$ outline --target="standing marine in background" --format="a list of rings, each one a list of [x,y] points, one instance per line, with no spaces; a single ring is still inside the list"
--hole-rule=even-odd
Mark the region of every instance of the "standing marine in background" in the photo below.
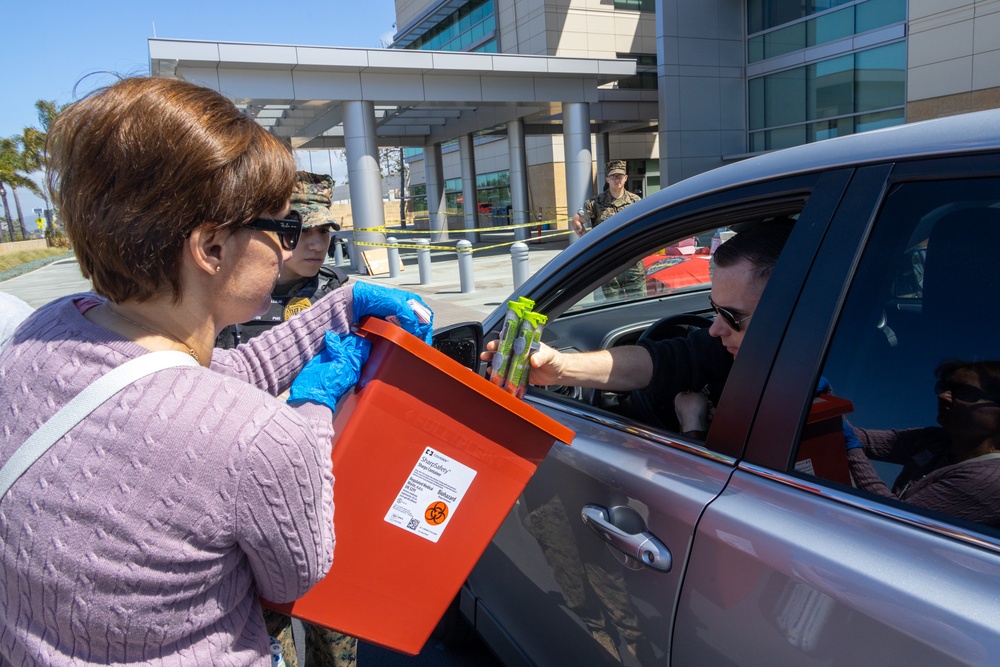
[[[321,297],[348,281],[348,276],[341,269],[324,265],[332,238],[332,232],[340,230],[340,225],[334,220],[330,207],[334,181],[331,176],[300,171],[296,175],[296,184],[291,199],[292,215],[302,219],[302,232],[300,240],[290,259],[284,263],[272,294],[270,307],[267,312],[251,321],[226,327],[217,338],[216,347],[233,348],[304,310]]]
[[[573,228],[577,235],[581,237],[587,232],[586,221],[592,228],[634,203],[639,201],[641,197],[625,190],[627,179],[626,162],[622,160],[614,160],[606,163],[606,175],[607,189],[593,198],[587,200],[574,216],[572,222]],[[641,261],[613,278],[601,287],[604,296],[610,300],[646,295],[646,275],[644,266]]]

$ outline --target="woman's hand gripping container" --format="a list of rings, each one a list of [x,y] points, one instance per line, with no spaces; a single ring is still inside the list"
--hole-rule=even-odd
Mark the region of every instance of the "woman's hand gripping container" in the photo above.
[[[419,652],[554,441],[570,444],[573,432],[394,325],[373,317],[362,321],[359,333],[373,344],[355,393],[345,398],[335,417],[336,440],[333,451],[336,549],[330,574],[307,594],[289,605],[267,605],[305,620],[412,655]]]

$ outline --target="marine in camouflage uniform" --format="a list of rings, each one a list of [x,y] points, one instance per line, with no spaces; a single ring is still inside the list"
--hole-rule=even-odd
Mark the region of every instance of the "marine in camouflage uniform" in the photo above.
[[[623,185],[621,195],[616,198],[611,191],[616,185],[612,177],[616,175],[626,176],[625,160],[609,161],[606,166],[607,180],[610,187],[595,197],[584,202],[574,219],[579,236],[584,233],[583,222],[589,220],[591,229],[625,208],[641,199],[638,195],[625,191]],[[641,261],[612,279],[601,287],[603,294],[610,300],[617,300],[627,297],[646,296],[646,274],[644,266]]]
[[[216,347],[233,347],[254,337],[304,310],[327,293],[347,282],[348,278],[340,269],[321,266],[317,275],[303,276],[298,264],[290,260],[283,265],[278,284],[271,296],[271,306],[265,314],[247,323],[226,327],[217,339]],[[329,231],[340,230],[329,209],[334,181],[330,176],[300,171],[297,175],[296,184],[291,199],[291,207],[302,216],[303,235],[291,257],[326,257],[330,240]],[[332,630],[304,623],[305,630],[306,662],[307,667],[352,667],[356,665],[357,639]],[[286,615],[266,609],[264,613],[268,633],[282,645],[282,656],[287,667],[296,667],[299,663],[292,633],[291,619]],[[311,242],[306,231],[322,226],[328,227],[325,246],[320,249],[322,237]]]

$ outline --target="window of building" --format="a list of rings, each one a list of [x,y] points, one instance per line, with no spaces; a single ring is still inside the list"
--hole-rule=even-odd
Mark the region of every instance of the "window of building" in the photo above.
[[[412,203],[412,210],[416,213],[423,213],[425,218],[428,207],[426,191],[426,184],[415,184],[410,189],[410,196]]]
[[[906,52],[905,41],[890,44],[751,79],[748,83],[748,97],[751,151],[772,150],[901,123],[904,121]]]
[[[511,205],[509,170],[500,171],[477,175],[477,196],[481,209],[487,204],[489,209],[495,212]]]
[[[636,75],[618,80],[617,85],[619,89],[643,89],[654,90],[658,88],[657,65],[657,59],[656,54],[636,53],[619,53],[615,57],[636,60]]]
[[[854,0],[747,0],[747,18],[748,34],[752,34],[806,17],[842,5],[851,4]]]
[[[614,8],[617,10],[627,10],[649,12],[655,12],[655,0],[614,0]]]
[[[748,47],[748,62],[755,62],[837,40],[867,31],[905,21],[907,8],[905,0],[863,0],[858,3],[805,20],[797,21],[786,26],[781,22],[760,29],[768,31],[756,35],[753,29],[749,30]]]
[[[496,24],[494,0],[471,0],[408,45],[408,49],[454,51],[496,52]]]

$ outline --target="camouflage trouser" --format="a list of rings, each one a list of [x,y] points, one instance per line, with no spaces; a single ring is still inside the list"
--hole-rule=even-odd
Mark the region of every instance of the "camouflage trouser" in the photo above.
[[[604,296],[609,300],[620,300],[627,297],[640,297],[646,295],[646,274],[644,265],[641,261],[613,278],[607,283],[601,286]]]
[[[355,667],[357,656],[357,639],[332,630],[304,623],[306,632],[305,645],[306,659],[304,663],[307,667]],[[268,633],[280,641],[283,651],[283,658],[287,667],[296,667],[299,663],[292,635],[291,617],[269,610],[263,610]]]
[[[533,509],[523,520],[528,532],[538,540],[568,609],[580,619],[596,642],[618,662],[623,660],[621,650],[625,650],[635,655],[649,656],[651,650],[641,631],[638,618],[634,612],[624,578],[619,570],[610,571],[592,563],[583,563],[565,505],[559,496],[554,496],[546,502]],[[620,647],[618,638],[624,643]]]

